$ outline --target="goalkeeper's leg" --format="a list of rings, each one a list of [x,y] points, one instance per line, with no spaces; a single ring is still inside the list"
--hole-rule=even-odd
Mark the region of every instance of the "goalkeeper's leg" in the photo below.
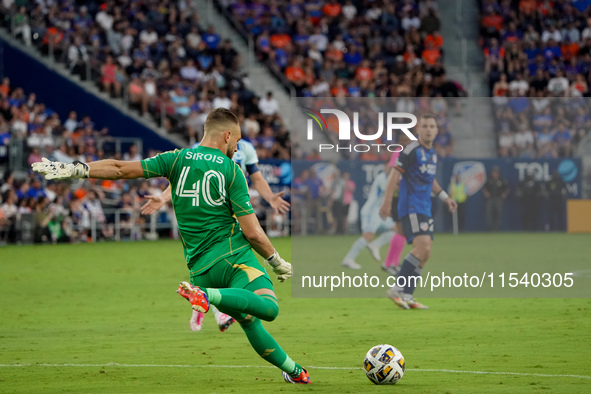
[[[245,333],[253,349],[264,359],[284,371],[284,378],[287,382],[307,384],[310,383],[309,375],[306,370],[292,360],[270,334],[264,328],[260,319],[255,317],[257,315],[241,313],[237,315],[232,310],[221,307],[224,312],[232,316],[238,321]],[[273,286],[268,276],[262,276],[249,283],[242,289],[219,289],[222,290],[243,290],[272,301],[277,306],[276,310],[278,314],[277,301],[273,290]],[[240,280],[236,285],[241,286]]]
[[[291,383],[309,383],[310,381],[307,371],[293,361],[277,343],[273,337],[263,327],[261,320],[273,321],[277,316],[279,311],[278,304],[271,280],[252,254],[252,258],[247,257],[240,260],[241,264],[233,264],[229,267],[221,265],[211,270],[203,277],[193,277],[192,282],[196,285],[208,285],[199,288],[206,294],[211,304],[216,306],[220,311],[233,317],[241,326],[255,351],[267,361],[284,371],[284,379]],[[225,287],[229,288],[214,288],[213,286]]]

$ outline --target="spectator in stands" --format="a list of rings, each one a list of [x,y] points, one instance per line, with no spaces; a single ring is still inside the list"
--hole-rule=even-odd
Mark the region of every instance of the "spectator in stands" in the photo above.
[[[216,108],[223,107],[221,108],[231,109],[232,105],[232,101],[231,99],[227,97],[227,92],[225,89],[221,89],[219,93],[219,96],[215,97],[212,103],[213,107]]]
[[[270,91],[268,91],[266,97],[259,101],[259,108],[262,114],[266,116],[272,116],[276,115],[279,111],[279,106],[277,100],[273,97],[273,93]]]
[[[564,76],[564,72],[561,70],[557,70],[555,76],[549,80],[547,90],[555,96],[564,96],[566,93],[570,85],[568,79]]]
[[[105,63],[101,67],[101,82],[103,90],[109,94],[113,94],[115,97],[119,97],[121,93],[121,84],[117,77],[117,66],[113,62],[112,56],[107,56]]]
[[[41,155],[38,147],[34,147],[31,152],[27,160],[27,162],[30,166],[33,163],[37,162],[41,162],[43,156]]]
[[[138,152],[136,144],[132,144],[129,148],[128,152],[124,153],[123,158],[123,160],[128,161],[137,161],[142,160],[142,155]]]
[[[0,85],[0,94],[1,98],[6,99],[8,98],[9,94],[11,91],[10,83],[10,79],[8,77],[4,77],[1,84]],[[5,102],[9,104],[10,105],[7,101]]]
[[[534,146],[535,140],[533,132],[529,129],[527,124],[523,123],[519,125],[519,131],[515,134],[514,141],[516,151],[514,156],[531,159],[535,158],[535,151]]]
[[[571,148],[572,136],[565,122],[560,122],[555,132],[554,131],[553,142],[556,144],[558,155],[562,157],[571,157]]]
[[[16,224],[18,216],[18,210],[17,206],[18,198],[16,194],[13,190],[9,189],[3,193],[3,203],[0,207],[0,239],[12,243],[16,242]]]
[[[551,130],[550,126],[544,126],[541,133],[540,131],[536,136],[536,146],[539,158],[554,158],[558,157],[557,147],[554,139],[554,135]]]
[[[68,48],[68,58],[69,64],[68,64],[70,72],[79,75],[80,77],[84,77],[86,68],[86,64],[89,60],[88,52],[86,47],[83,43],[80,37],[75,36],[72,44]]]
[[[89,212],[89,220],[86,224],[85,229],[90,230],[92,224],[97,223],[101,231],[102,238],[110,239],[114,236],[114,229],[112,225],[107,222],[97,191],[93,190],[89,190],[87,198],[83,202],[82,206]]]
[[[505,49],[499,46],[498,40],[495,38],[491,38],[490,45],[486,47],[484,51],[485,57],[485,72],[488,73],[494,68],[502,72],[504,69],[504,65]]]
[[[23,40],[27,46],[31,46],[32,42],[31,27],[29,23],[29,17],[27,13],[27,9],[24,5],[19,7],[19,11],[14,16],[14,29],[13,33],[16,35],[22,35]]]
[[[441,128],[439,132],[434,141],[434,147],[438,156],[441,158],[449,157],[453,155],[453,139],[451,134],[448,128]]]

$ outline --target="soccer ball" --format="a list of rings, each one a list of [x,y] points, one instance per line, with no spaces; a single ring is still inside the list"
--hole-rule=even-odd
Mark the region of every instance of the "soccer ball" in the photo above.
[[[381,344],[370,349],[366,355],[364,361],[364,369],[367,376],[375,385],[389,384],[394,384],[400,380],[403,377],[405,369],[405,361],[403,356],[397,348],[387,344]]]

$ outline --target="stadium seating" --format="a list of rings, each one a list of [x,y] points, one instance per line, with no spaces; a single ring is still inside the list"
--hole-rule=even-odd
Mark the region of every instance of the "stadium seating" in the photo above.
[[[591,7],[588,1],[562,2],[523,0],[516,2],[499,2],[495,0],[481,1],[481,43],[486,58],[485,71],[487,72],[495,106],[495,115],[498,133],[498,156],[514,156],[528,158],[570,157],[578,144],[588,133],[590,121],[588,113],[589,107],[581,97],[590,97],[588,78],[591,65]]]
[[[189,145],[200,139],[205,118],[210,108],[220,106],[233,109],[242,122],[248,118],[258,123],[258,130],[271,129],[272,135],[260,136],[250,130],[244,130],[263,157],[290,158],[289,134],[286,130],[279,112],[263,114],[253,93],[246,88],[240,65],[240,58],[230,42],[221,40],[214,27],[204,28],[193,2],[172,2],[164,9],[159,2],[109,2],[89,1],[82,4],[66,1],[59,4],[32,4],[27,7],[4,9],[0,4],[0,11],[13,28],[13,32],[28,45],[36,46],[44,53],[64,63],[72,73],[79,75],[81,79],[92,79],[102,90],[115,97],[121,95],[142,114],[152,117],[171,132],[182,133]],[[262,149],[263,143],[267,144],[273,138],[273,150]]]
[[[218,1],[219,6],[226,8],[232,16],[254,37],[259,58],[267,63],[270,69],[281,73],[297,88],[298,96],[337,96],[356,97],[398,95],[389,87],[404,84],[409,88],[412,96],[435,95],[432,88],[420,90],[424,85],[425,76],[432,68],[441,69],[443,39],[438,31],[440,23],[437,14],[437,2],[432,1],[417,3],[409,1],[395,3],[348,1],[343,4],[334,0],[316,2],[310,1],[297,2],[282,0],[267,4],[262,1]]]

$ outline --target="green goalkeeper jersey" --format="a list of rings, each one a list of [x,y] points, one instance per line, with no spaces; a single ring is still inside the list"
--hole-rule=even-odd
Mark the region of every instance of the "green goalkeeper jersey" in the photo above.
[[[194,148],[170,151],[162,153],[141,162],[145,178],[165,176],[170,182],[173,206],[177,220],[187,265],[194,275],[204,272],[219,260],[244,252],[251,247],[241,231],[236,217],[255,212],[250,203],[246,179],[239,166],[217,149],[200,146]]]

